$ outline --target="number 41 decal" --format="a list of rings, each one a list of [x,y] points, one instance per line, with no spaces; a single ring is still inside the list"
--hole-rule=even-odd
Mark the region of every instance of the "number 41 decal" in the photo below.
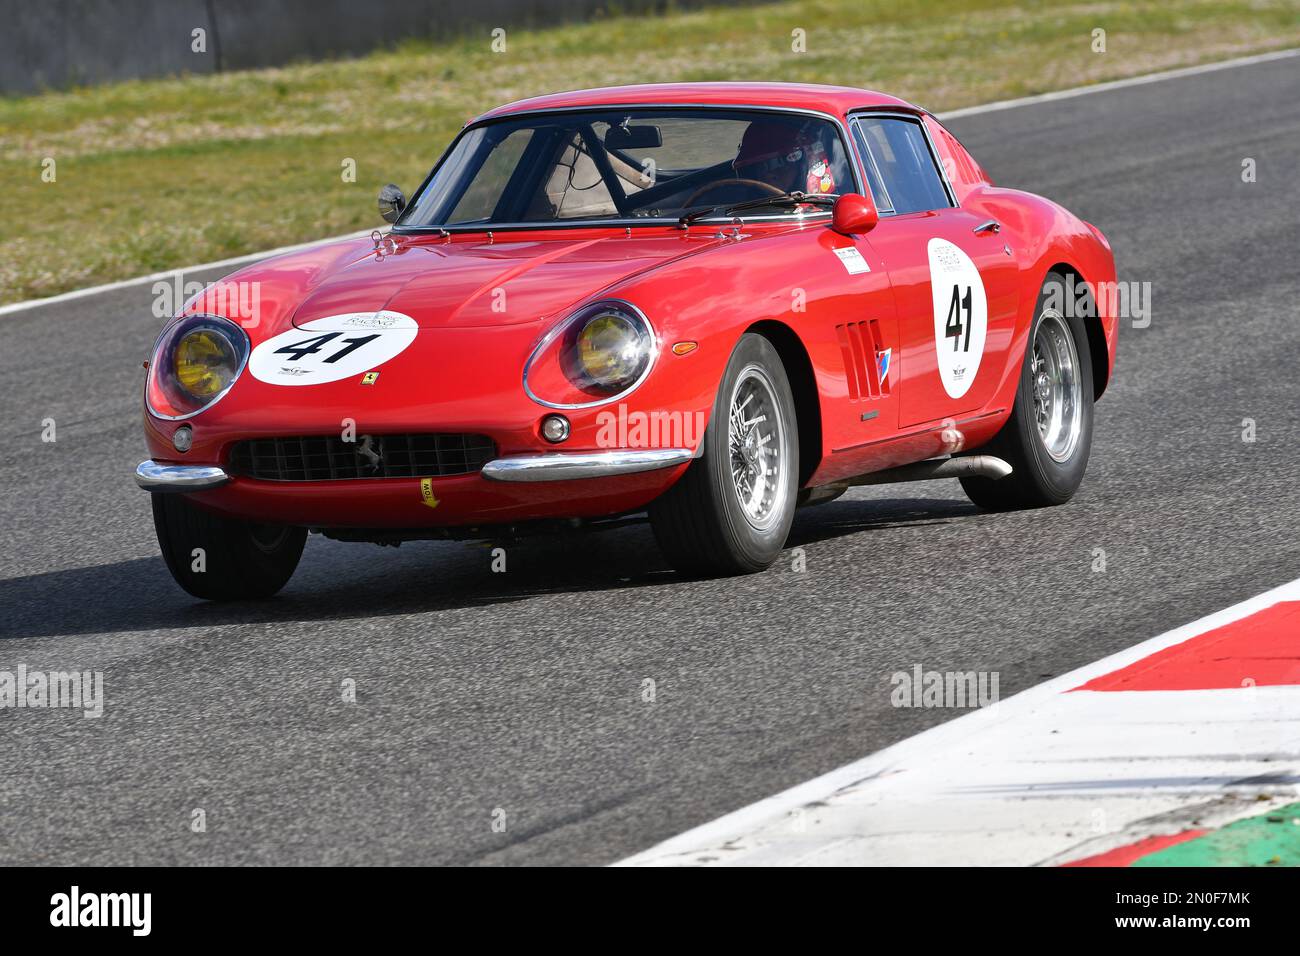
[[[302,387],[340,381],[375,371],[415,343],[419,329],[415,318],[386,309],[382,313],[364,312],[345,313],[313,319],[268,338],[252,349],[247,366],[251,375],[258,380],[275,386]]]
[[[290,344],[275,350],[275,354],[289,353],[292,357],[288,361],[299,361],[306,355],[314,354],[321,351],[325,344],[344,333],[338,332],[331,332],[294,344]],[[379,337],[378,333],[364,336],[349,338],[342,341],[347,346],[324,360],[325,365],[335,363],[363,345]]]
[[[960,285],[954,285],[945,327],[945,337],[954,339],[953,351],[958,351],[960,345],[961,351],[968,352],[970,347],[972,296],[971,286],[967,286],[963,297]],[[962,341],[963,331],[965,336],[964,343]]]

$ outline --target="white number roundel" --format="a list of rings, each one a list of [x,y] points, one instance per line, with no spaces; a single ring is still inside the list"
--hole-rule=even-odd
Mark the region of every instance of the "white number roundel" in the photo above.
[[[363,374],[396,357],[414,341],[419,326],[411,317],[395,311],[350,313],[316,319],[265,340],[253,350],[247,368],[255,379],[274,385],[297,386],[327,383]]]
[[[977,374],[984,349],[987,329],[987,300],[984,285],[975,264],[959,246],[940,238],[931,238],[927,245],[931,282],[938,370],[946,393],[952,398],[960,398],[969,390]]]

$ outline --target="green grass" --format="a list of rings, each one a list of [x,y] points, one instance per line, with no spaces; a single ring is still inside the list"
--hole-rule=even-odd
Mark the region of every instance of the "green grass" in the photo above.
[[[0,101],[0,186],[3,203],[0,303],[48,295],[69,289],[380,225],[373,201],[379,187],[390,180],[412,191],[464,120],[500,102],[557,90],[640,82],[735,79],[839,83],[883,90],[938,110],[1300,45],[1300,9],[1290,0],[1144,0],[1140,2],[1001,2],[994,0],[792,0],[753,7],[723,7],[651,17],[615,17],[546,30],[512,30],[506,53],[492,53],[488,34],[454,43],[401,42],[395,49],[358,59],[212,76],[140,81]],[[807,53],[791,52],[791,30],[806,30]],[[1091,51],[1093,29],[1107,31],[1107,53]],[[42,160],[55,159],[57,181],[42,182]],[[343,160],[356,160],[356,183],[341,179]]]

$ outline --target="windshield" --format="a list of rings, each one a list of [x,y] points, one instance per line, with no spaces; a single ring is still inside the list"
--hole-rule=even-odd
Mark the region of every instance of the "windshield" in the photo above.
[[[469,227],[597,221],[629,222],[676,218],[695,208],[728,205],[797,191],[826,196],[857,190],[837,125],[828,120],[807,115],[749,110],[627,108],[519,116],[466,129],[401,218],[399,227]],[[794,207],[762,206],[747,213],[747,218],[792,216],[802,211]]]

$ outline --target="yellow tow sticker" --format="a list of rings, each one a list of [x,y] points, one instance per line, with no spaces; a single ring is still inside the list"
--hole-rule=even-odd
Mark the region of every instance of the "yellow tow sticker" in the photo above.
[[[424,505],[431,508],[436,508],[440,502],[433,493],[432,482],[431,478],[422,478],[420,484],[421,496]]]

